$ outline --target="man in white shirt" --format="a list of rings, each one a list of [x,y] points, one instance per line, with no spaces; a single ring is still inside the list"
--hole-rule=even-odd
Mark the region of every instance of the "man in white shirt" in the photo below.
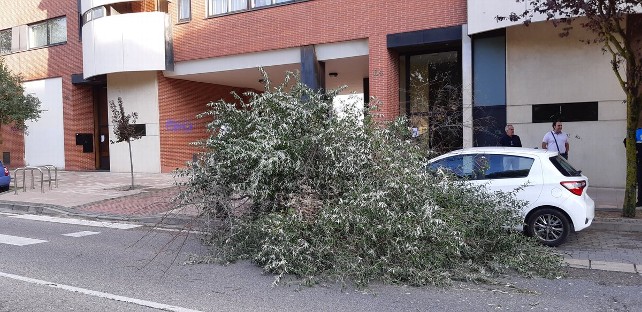
[[[552,123],[553,131],[547,132],[544,137],[542,143],[542,148],[551,151],[558,151],[560,155],[566,159],[568,159],[569,146],[568,139],[568,135],[562,132],[562,121],[556,121]]]

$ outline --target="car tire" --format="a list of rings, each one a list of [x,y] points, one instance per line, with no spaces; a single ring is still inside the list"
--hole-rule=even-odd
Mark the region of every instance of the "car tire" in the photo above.
[[[11,186],[3,186],[1,187],[0,188],[0,192],[4,192],[9,191],[10,187]]]
[[[535,237],[541,244],[553,247],[558,246],[565,242],[571,230],[571,225],[567,217],[563,213],[558,210],[550,208],[546,208],[535,211],[530,217],[527,222],[527,232],[528,236]]]

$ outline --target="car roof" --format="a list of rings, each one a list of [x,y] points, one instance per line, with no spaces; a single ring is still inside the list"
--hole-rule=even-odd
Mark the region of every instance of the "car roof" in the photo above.
[[[558,152],[550,151],[543,149],[520,147],[487,146],[489,147],[474,147],[461,149],[453,151],[437,157],[435,158],[442,158],[448,156],[463,154],[498,154],[519,155],[524,156],[528,155],[536,157],[550,157],[554,156],[558,154]]]

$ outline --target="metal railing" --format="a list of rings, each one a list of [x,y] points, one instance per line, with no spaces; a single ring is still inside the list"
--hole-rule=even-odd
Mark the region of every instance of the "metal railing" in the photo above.
[[[28,166],[24,167],[16,168],[13,175],[15,194],[18,195],[18,173],[22,171],[22,186],[23,192],[26,192],[26,173],[28,170],[31,174],[31,189],[35,189],[35,183],[34,170],[40,172],[40,176],[41,192],[44,193],[44,182],[48,182],[50,190],[51,188],[52,181],[55,181],[55,187],[58,188],[57,169],[54,165],[43,165],[41,166]],[[43,169],[47,171],[47,179],[45,179]],[[54,171],[54,177],[52,180],[51,172],[52,168]]]

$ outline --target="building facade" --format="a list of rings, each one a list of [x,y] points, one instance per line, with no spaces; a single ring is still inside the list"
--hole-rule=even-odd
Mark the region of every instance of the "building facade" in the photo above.
[[[207,137],[206,120],[196,118],[212,100],[235,101],[230,92],[263,91],[259,67],[268,73],[272,83],[280,83],[286,71],[300,71],[302,80],[311,87],[330,89],[346,86],[341,96],[353,95],[366,106],[373,96],[384,120],[406,115],[419,134],[439,130],[434,108],[440,105],[438,90],[449,88],[457,90],[459,106],[454,114],[462,130],[440,137],[452,148],[495,144],[507,121],[514,124],[525,146],[538,146],[551,123],[543,121],[550,110],[575,109],[587,114],[586,120],[567,120],[564,130],[571,134],[571,161],[591,178],[592,185],[617,187],[623,184],[624,168],[606,165],[623,160],[624,111],[623,96],[609,68],[608,58],[596,47],[586,47],[577,41],[557,38],[555,29],[542,22],[529,27],[496,22],[494,16],[506,11],[514,1],[448,1],[426,0],[419,3],[406,1],[270,0],[31,0],[16,1],[0,0],[0,52],[9,68],[22,75],[27,92],[37,95],[43,103],[43,117],[30,125],[28,133],[16,133],[6,126],[2,128],[5,139],[2,149],[10,167],[50,164],[69,170],[92,170],[129,171],[129,156],[126,143],[110,144],[113,139],[108,103],[122,98],[126,112],[138,112],[137,126],[145,136],[132,143],[135,172],[167,172],[183,166],[198,151],[188,143]],[[614,151],[601,158],[589,155],[600,145]]]
[[[623,188],[626,168],[623,140],[626,135],[626,97],[612,71],[611,54],[602,50],[600,43],[586,44],[595,39],[595,35],[581,27],[582,17],[575,24],[568,37],[560,37],[564,25],[556,27],[542,15],[534,16],[530,25],[525,27],[522,22],[496,21],[495,16],[507,16],[512,12],[523,12],[527,4],[504,0],[478,1],[468,0],[468,28],[473,47],[473,58],[474,110],[476,119],[488,112],[503,112],[507,122],[513,124],[525,147],[539,147],[545,133],[552,130],[552,120],[560,118],[563,122],[564,130],[570,137],[569,161],[589,177],[592,186]],[[627,71],[623,66],[621,72]]]

